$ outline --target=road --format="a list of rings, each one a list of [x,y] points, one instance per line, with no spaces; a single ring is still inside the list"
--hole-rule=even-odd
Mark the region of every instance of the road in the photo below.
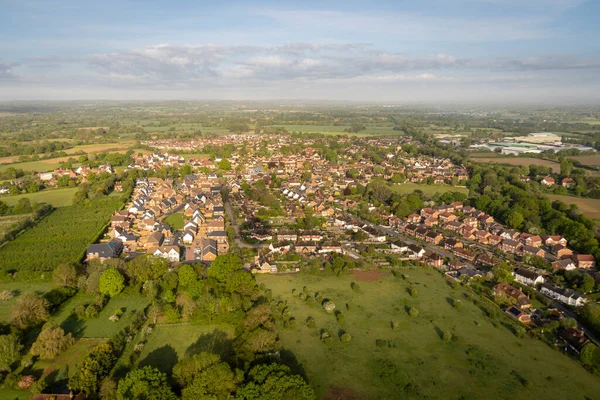
[[[231,205],[229,198],[228,197],[224,204],[226,212],[229,216],[230,224],[233,228],[235,233],[235,238],[234,240],[237,246],[241,248],[252,248],[257,249],[269,247],[265,244],[250,244],[246,243],[241,240],[240,229],[236,222],[235,217],[234,211]]]

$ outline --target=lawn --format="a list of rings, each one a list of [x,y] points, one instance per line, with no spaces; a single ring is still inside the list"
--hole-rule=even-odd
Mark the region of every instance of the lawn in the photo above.
[[[361,398],[376,399],[414,398],[481,399],[503,398],[526,399],[536,398],[553,399],[595,397],[600,389],[600,381],[586,371],[575,361],[535,339],[515,337],[504,325],[514,323],[501,313],[492,321],[476,306],[463,296],[467,293],[464,288],[451,289],[437,271],[430,269],[407,269],[408,281],[388,275],[376,281],[360,281],[360,291],[354,292],[350,285],[355,279],[352,274],[340,277],[297,275],[259,275],[256,280],[272,290],[274,298],[286,300],[290,315],[297,319],[296,329],[280,329],[280,336],[286,358],[297,363],[297,370],[304,370],[319,399],[337,393],[357,393]],[[301,291],[306,286],[310,294],[317,292],[335,303],[345,316],[345,322],[337,323],[335,315],[326,313],[319,305],[310,306],[292,294],[292,290]],[[331,344],[321,343],[319,332],[324,328],[335,338]],[[351,343],[340,343],[337,335],[345,331],[352,335]],[[315,319],[316,327],[310,328],[304,323],[309,315]],[[419,311],[417,318],[408,316],[407,307],[413,307]],[[442,340],[443,332],[450,332],[457,339],[448,341]],[[458,309],[451,306],[453,299],[462,299],[463,307]],[[406,292],[411,283],[418,292],[414,298]],[[391,322],[398,323],[397,328],[391,329]],[[383,346],[376,345],[377,340],[382,341]]]
[[[185,224],[184,215],[181,213],[174,213],[165,218],[163,222],[167,224],[174,230],[178,230],[183,229]]]
[[[0,200],[9,205],[14,205],[22,198],[29,198],[32,202],[43,203],[47,203],[55,207],[60,207],[72,205],[73,194],[77,191],[77,188],[61,188],[59,189],[49,189],[34,193],[29,193],[17,195],[0,197]]]
[[[11,226],[31,216],[31,214],[21,214],[23,215],[6,216],[0,217],[0,240],[1,240],[5,233],[10,230]],[[1,202],[1,197],[0,200]]]
[[[10,388],[0,387],[0,399],[13,400],[27,400],[31,399],[32,393],[28,389],[27,391],[15,389]]]
[[[481,163],[492,163],[513,165],[520,166],[524,166],[535,165],[549,167],[552,171],[557,173],[560,172],[560,164],[555,162],[536,158],[522,157],[470,157],[473,161]]]
[[[11,300],[4,302],[0,302],[0,322],[8,322],[11,318],[12,308],[17,301],[19,296],[26,293],[37,293],[42,294],[48,292],[53,288],[53,284],[49,282],[0,282],[0,291],[8,290],[13,292],[15,296]]]
[[[134,311],[141,310],[145,308],[149,303],[147,299],[141,296],[122,293],[109,301],[97,318],[79,320],[73,313],[74,308],[81,304],[93,302],[94,297],[84,294],[78,294],[64,304],[59,311],[52,319],[59,325],[68,333],[72,333],[74,337],[91,338],[110,338],[120,330],[131,323],[131,319]],[[110,322],[109,318],[119,308],[124,311],[122,316],[117,322]]]
[[[52,171],[57,168],[59,168],[60,164],[68,160],[71,157],[60,157],[57,158],[42,160],[8,164],[0,164],[0,172],[1,172],[9,168],[21,169],[25,171],[41,172],[45,172]]]
[[[559,195],[549,194],[548,197],[551,201],[558,200],[563,202],[568,205],[572,204],[576,204],[582,213],[589,218],[600,218],[600,199],[596,199],[577,197],[565,195]]]
[[[107,339],[89,339],[85,338],[77,341],[75,344],[59,355],[55,359],[47,360],[39,360],[33,365],[33,370],[42,370],[45,376],[55,370],[59,370],[62,366],[66,365],[68,368],[68,373],[69,377],[73,376],[77,370],[77,366],[81,364],[89,352],[95,347],[105,342]]]
[[[164,372],[170,373],[174,365],[185,357],[204,351],[219,354],[223,360],[230,360],[232,353],[232,343],[234,327],[230,325],[213,325],[203,326],[188,324],[176,324],[174,325],[158,325],[150,337],[139,358],[139,366],[152,365]]]
[[[455,192],[468,193],[468,189],[464,187],[460,187],[448,185],[433,185],[410,183],[404,183],[400,184],[396,184],[391,187],[394,192],[402,194],[408,194],[412,193],[416,190],[421,190],[424,194],[431,195],[438,193]]]

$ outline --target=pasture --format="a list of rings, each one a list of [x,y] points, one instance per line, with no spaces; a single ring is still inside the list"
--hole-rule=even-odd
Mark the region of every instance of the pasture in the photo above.
[[[77,187],[73,188],[47,189],[39,192],[8,196],[4,196],[0,197],[0,200],[11,206],[17,204],[20,199],[27,198],[32,202],[49,204],[55,207],[62,207],[71,205],[74,193],[77,191]]]
[[[576,204],[581,212],[583,214],[589,218],[596,219],[600,219],[600,199],[584,198],[565,195],[559,195],[549,194],[548,197],[551,201],[558,200],[563,202],[568,205],[572,204]]]
[[[579,162],[584,165],[597,167],[600,166],[600,153],[595,155],[578,156],[572,157],[568,157]]]
[[[427,195],[433,195],[437,193],[442,194],[448,192],[455,192],[468,193],[468,189],[464,187],[455,186],[449,185],[434,185],[420,184],[407,182],[407,183],[396,184],[391,187],[392,191],[401,194],[410,194],[417,190],[421,191]]]
[[[490,163],[505,164],[517,166],[526,166],[533,165],[544,166],[550,168],[553,172],[558,173],[560,172],[560,164],[556,162],[535,158],[522,157],[470,157],[474,162],[485,163]]]
[[[157,325],[150,337],[139,358],[139,367],[151,365],[169,374],[176,363],[186,357],[202,352],[211,352],[220,355],[223,360],[230,360],[232,353],[232,343],[234,331],[234,327],[229,325],[196,325],[185,323],[184,324],[162,325]]]
[[[4,216],[0,217],[0,240],[1,240],[5,233],[10,230],[11,226],[31,216],[31,214],[22,214],[24,215]],[[1,197],[0,201],[3,201]]]
[[[12,308],[17,301],[18,297],[26,293],[31,293],[42,294],[52,290],[53,284],[49,282],[30,282],[0,282],[0,292],[7,290],[12,292],[14,296],[12,299],[4,302],[0,302],[0,322],[6,323],[9,322],[12,317]]]
[[[462,286],[453,291],[438,272],[429,268],[407,268],[402,271],[408,279],[387,275],[371,281],[359,281],[351,274],[339,277],[306,275],[259,275],[256,280],[272,290],[274,299],[286,301],[290,315],[298,321],[295,329],[279,329],[283,354],[297,363],[299,370],[304,371],[320,399],[344,392],[364,399],[421,398],[505,398],[526,399],[535,398],[554,399],[594,397],[600,388],[600,381],[575,361],[538,340],[526,337],[518,339],[507,327],[517,323],[500,313],[490,319],[469,298],[470,294]],[[340,322],[333,313],[328,313],[315,301],[311,306],[297,296],[305,288],[311,297],[316,293],[333,302],[346,319]],[[319,338],[324,329],[334,338],[329,345]],[[344,331],[353,337],[349,343],[340,342],[339,337]],[[317,324],[310,328],[305,322],[311,316]],[[459,298],[464,303],[460,309],[451,305]],[[361,287],[356,291],[351,288],[352,282],[357,282]],[[410,309],[417,309],[418,316],[409,316]],[[417,291],[415,296],[408,294],[411,287]]]

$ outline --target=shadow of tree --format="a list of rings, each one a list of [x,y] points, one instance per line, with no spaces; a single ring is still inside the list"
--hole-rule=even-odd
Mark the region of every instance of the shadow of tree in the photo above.
[[[64,330],[65,333],[71,333],[73,337],[78,338],[82,338],[85,327],[85,321],[80,319],[74,313],[69,315],[59,326]]]
[[[298,360],[293,352],[287,349],[281,349],[280,352],[280,359],[281,363],[289,367],[293,373],[299,375],[303,377],[305,381],[309,381],[305,370],[302,364]]]
[[[443,339],[444,335],[444,333],[442,329],[437,326],[434,326],[434,328],[436,332],[440,339]]]
[[[177,363],[179,361],[178,356],[174,349],[171,345],[166,345],[151,351],[139,364],[140,369],[145,366],[152,366],[167,374],[171,374],[173,368]]]
[[[208,352],[220,355],[222,361],[230,363],[234,363],[234,357],[232,340],[228,336],[226,332],[219,330],[214,330],[213,332],[201,335],[197,340],[186,349],[185,358],[203,352]]]

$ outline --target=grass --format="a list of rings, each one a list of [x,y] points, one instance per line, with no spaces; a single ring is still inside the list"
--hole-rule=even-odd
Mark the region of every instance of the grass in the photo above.
[[[391,187],[394,192],[402,194],[408,194],[412,193],[416,190],[421,190],[424,194],[431,195],[438,193],[455,192],[468,193],[468,189],[464,187],[459,187],[448,185],[433,185],[410,183],[404,183],[400,184],[396,184]]]
[[[55,370],[57,370],[66,365],[68,369],[68,376],[71,377],[77,372],[77,366],[81,364],[89,352],[95,347],[105,342],[107,339],[93,339],[80,339],[75,344],[59,355],[55,359],[47,360],[38,360],[33,367],[34,370],[42,370],[45,376]]]
[[[6,232],[10,230],[11,226],[31,216],[31,214],[21,214],[23,215],[6,216],[0,217],[0,239],[3,239],[2,238]]]
[[[109,338],[131,323],[131,319],[134,311],[143,309],[150,303],[147,299],[137,295],[123,293],[111,299],[101,312],[97,318],[80,320],[73,313],[74,308],[80,304],[89,303],[93,301],[95,297],[84,294],[78,294],[65,303],[53,318],[54,322],[62,327],[66,333],[72,333],[74,337],[91,338]],[[115,322],[110,322],[109,317],[114,314],[117,309],[122,309],[124,312],[121,318]]]
[[[348,125],[339,126],[329,125],[271,125],[275,127],[285,127],[290,132],[317,133],[328,135],[340,135],[361,136],[384,135],[402,135],[404,132],[393,130],[393,125],[385,126],[373,126],[367,125],[365,130],[357,133],[348,133],[343,130],[351,127]]]
[[[21,400],[27,400],[31,399],[32,393],[28,389],[27,391],[16,389],[0,387],[0,399]]]
[[[184,215],[181,213],[174,213],[165,218],[164,221],[167,224],[174,230],[180,230],[184,228],[185,224]]]
[[[73,197],[78,188],[74,188],[47,189],[39,192],[22,194],[10,196],[4,196],[0,197],[0,200],[11,206],[17,204],[21,198],[29,198],[31,202],[43,203],[47,203],[55,207],[62,207],[71,205]]]
[[[223,360],[228,360],[232,352],[231,344],[235,327],[228,325],[214,325],[202,326],[187,324],[175,325],[158,325],[150,337],[140,356],[139,366],[152,365],[164,372],[170,373],[174,365],[185,357],[204,351],[219,354]]]
[[[514,398],[523,399],[536,398],[553,399],[594,397],[600,388],[600,382],[575,361],[535,339],[515,337],[504,325],[514,323],[503,314],[491,320],[465,296],[465,289],[452,290],[438,273],[431,269],[407,269],[405,271],[418,293],[415,298],[408,294],[409,282],[389,275],[373,282],[360,281],[358,294],[349,285],[356,279],[351,275],[339,277],[296,275],[259,275],[256,280],[271,289],[275,298],[286,300],[290,314],[298,320],[296,329],[281,329],[280,336],[284,351],[290,351],[305,371],[319,398],[323,398],[334,388],[344,388],[366,398],[390,399],[395,398]],[[301,291],[305,285],[311,293],[318,292],[335,303],[345,316],[345,322],[337,323],[335,315],[325,313],[318,304],[312,307],[292,294],[292,290]],[[328,345],[320,342],[321,329],[326,329],[335,339]],[[345,344],[340,342],[338,336],[343,331],[352,335],[352,342]],[[462,299],[463,307],[459,310],[451,306],[453,298]],[[409,318],[406,307],[413,307],[419,311],[419,316]],[[457,340],[442,341],[442,332],[451,332]],[[310,328],[304,323],[310,315],[316,322],[316,327]],[[385,347],[375,346],[378,339],[384,341]],[[391,321],[399,323],[396,329],[391,328]],[[344,304],[350,304],[348,312]]]
[[[481,163],[490,163],[505,164],[519,166],[524,166],[535,165],[549,167],[552,171],[557,173],[560,172],[560,164],[555,162],[536,158],[522,157],[472,157],[473,161]]]
[[[11,300],[0,303],[0,322],[8,322],[11,318],[12,308],[17,301],[19,296],[28,293],[37,293],[42,294],[48,292],[53,288],[53,284],[49,282],[2,282],[0,285],[0,291],[8,290],[13,292],[16,295]]]
[[[600,199],[596,199],[577,197],[565,195],[559,195],[549,194],[548,197],[551,201],[559,200],[569,205],[572,204],[576,204],[581,212],[582,213],[589,218],[594,218],[592,219],[600,218]]]
[[[600,166],[600,154],[595,154],[597,155],[577,156],[573,157],[569,157],[573,159],[580,162],[584,165],[591,166]]]

